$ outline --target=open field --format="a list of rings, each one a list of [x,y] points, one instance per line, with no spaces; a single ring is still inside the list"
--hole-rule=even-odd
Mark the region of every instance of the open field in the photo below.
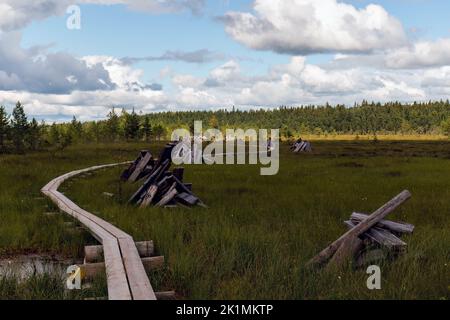
[[[61,190],[82,207],[115,224],[138,240],[154,239],[158,253],[167,257],[166,270],[149,275],[156,291],[175,289],[181,298],[210,299],[448,299],[450,295],[450,251],[450,141],[381,141],[377,143],[361,141],[315,141],[313,155],[291,155],[286,144],[282,146],[280,172],[277,176],[265,177],[259,175],[259,166],[186,166],[186,181],[193,183],[195,193],[208,205],[210,209],[135,209],[126,205],[126,201],[137,186],[119,183],[120,168],[104,170],[92,175],[77,178],[63,185]],[[66,172],[95,165],[134,159],[140,149],[147,148],[158,154],[160,145],[121,144],[96,146],[76,146],[54,157],[47,153],[37,153],[26,156],[0,156],[0,257],[12,257],[18,254],[43,253],[72,258],[82,258],[82,247],[95,241],[87,234],[72,234],[63,223],[71,220],[63,216],[48,216],[43,214],[54,207],[38,193],[40,188],[54,177]],[[307,271],[303,268],[305,262],[346,230],[342,222],[354,211],[372,212],[405,188],[410,190],[414,197],[392,215],[391,219],[403,220],[416,225],[415,234],[405,238],[409,252],[397,260],[382,266],[382,290],[374,292],[367,289],[365,270],[354,271],[349,268],[339,273],[318,273]],[[65,294],[61,282],[52,278],[39,276],[19,285],[15,279],[0,279],[0,298],[81,298],[94,293],[98,296],[107,295],[100,279],[93,292]],[[113,193],[115,198],[104,197],[103,192]]]

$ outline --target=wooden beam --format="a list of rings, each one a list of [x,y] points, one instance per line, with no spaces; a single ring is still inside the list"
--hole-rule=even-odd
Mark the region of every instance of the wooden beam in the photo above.
[[[148,278],[145,267],[139,256],[134,240],[130,237],[126,238],[122,238],[118,240],[122,255],[123,262],[127,275],[128,281],[132,295],[133,300],[156,300],[156,296]],[[153,258],[143,258],[152,261],[159,261],[157,257]]]
[[[99,262],[97,263],[88,263],[80,265],[79,266],[85,278],[89,280],[93,279],[101,274],[105,273],[106,269],[105,262]],[[164,266],[164,257],[160,256],[155,257],[149,257],[141,259],[146,272],[150,272],[155,270],[160,269]]]
[[[339,248],[347,239],[356,237],[361,235],[374,226],[380,221],[406,201],[411,197],[411,193],[409,191],[405,190],[373,213],[354,228],[348,231],[338,239],[331,244],[323,250],[317,255],[308,262],[307,266],[313,267],[321,265],[329,260],[336,252]]]
[[[133,182],[137,181],[138,178],[142,172],[146,169],[147,165],[150,161],[152,157],[151,153],[149,152],[142,157],[142,158],[130,176],[128,180],[129,182]]]
[[[176,292],[174,291],[168,291],[164,292],[157,292],[155,293],[158,300],[175,300],[176,298]]]
[[[412,234],[415,228],[415,225],[399,222],[395,222],[386,220],[382,220],[375,226],[377,227],[390,230],[390,231],[402,234]],[[368,215],[361,213],[353,213],[350,218],[353,221],[358,223],[364,220],[365,219],[367,219]]]
[[[85,258],[85,263],[92,263],[103,262],[104,260],[103,245],[97,245],[95,246],[85,246],[84,250]],[[140,257],[151,257],[154,253],[154,245],[153,241],[143,241],[141,242],[136,242],[135,244],[138,251]]]
[[[353,236],[348,238],[344,241],[330,260],[326,268],[339,268],[344,267],[346,263],[350,263],[352,258],[356,256],[359,251],[363,248],[363,241],[356,236]]]
[[[387,230],[376,227],[373,227],[360,236],[367,238],[377,243],[390,249],[394,249],[400,251],[406,250],[407,244],[403,241]],[[358,225],[352,221],[345,221],[344,223],[351,229]]]

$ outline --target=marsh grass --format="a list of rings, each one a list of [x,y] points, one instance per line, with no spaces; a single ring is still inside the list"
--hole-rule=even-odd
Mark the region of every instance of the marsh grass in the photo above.
[[[346,141],[336,142],[318,141],[313,144],[314,152],[309,155],[290,154],[286,145],[282,145],[280,173],[275,176],[259,176],[259,166],[186,166],[185,181],[193,183],[195,193],[208,205],[210,209],[136,209],[125,204],[138,185],[122,184],[118,179],[122,168],[114,168],[77,178],[62,186],[62,190],[79,205],[113,223],[132,235],[137,240],[154,240],[158,254],[166,256],[167,268],[149,275],[155,290],[176,290],[180,298],[201,299],[448,299],[450,279],[449,267],[450,223],[450,142]],[[69,171],[94,165],[133,159],[144,145],[131,144],[98,147],[84,146],[70,148],[63,156],[52,159],[45,153],[22,157],[0,157],[2,182],[1,201],[0,249],[3,254],[20,251],[47,251],[82,257],[82,246],[93,241],[89,235],[71,237],[64,226],[65,216],[43,217],[42,213],[49,210],[47,200],[34,200],[39,194],[39,188],[52,178]],[[311,272],[303,267],[305,262],[347,230],[342,222],[354,211],[372,212],[404,189],[409,189],[414,197],[389,218],[401,220],[417,225],[414,235],[406,237],[408,252],[400,258],[382,265],[382,291],[368,291],[365,270],[354,270],[351,266],[341,271]],[[157,154],[160,146],[151,145],[150,149]],[[104,191],[114,194],[113,198],[103,196]]]

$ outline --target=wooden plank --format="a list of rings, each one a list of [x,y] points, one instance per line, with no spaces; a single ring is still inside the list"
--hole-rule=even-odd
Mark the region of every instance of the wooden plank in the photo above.
[[[106,266],[105,262],[96,262],[94,263],[85,263],[79,266],[82,272],[83,277],[86,279],[91,280],[98,276],[106,272]],[[165,260],[163,256],[158,256],[156,257],[149,257],[141,258],[142,265],[143,265],[146,272],[149,272],[160,269],[164,266]]]
[[[372,240],[374,242],[391,249],[403,250],[406,249],[407,244],[403,241],[391,233],[390,231],[376,227],[373,227],[360,236]],[[355,227],[359,224],[349,220],[344,222],[350,229]]]
[[[353,236],[346,239],[341,245],[336,252],[331,258],[327,268],[339,268],[345,266],[345,263],[351,263],[351,258],[355,257],[358,252],[363,248],[363,241],[358,238],[357,236]]]
[[[119,239],[119,243],[125,268],[128,278],[129,285],[132,293],[133,300],[156,300],[156,297],[140,257],[133,239],[131,237]]]
[[[338,239],[331,244],[323,250],[317,255],[308,262],[306,266],[312,266],[312,267],[320,265],[328,261],[341,245],[345,241],[349,238],[352,238],[356,236],[359,236],[374,226],[380,221],[406,201],[411,197],[411,193],[409,191],[405,190],[380,208],[354,228],[348,231]]]
[[[141,200],[144,195],[150,187],[154,183],[159,180],[160,176],[170,167],[170,164],[168,160],[165,162],[160,166],[154,168],[154,171],[150,176],[144,183],[129,200],[128,203],[140,203]]]
[[[123,181],[127,181],[132,173],[135,169],[137,165],[141,160],[144,155],[144,151],[141,151],[139,155],[133,163],[125,170],[123,172],[120,178]]]
[[[158,300],[175,300],[176,298],[176,292],[174,291],[168,291],[164,292],[156,292],[155,294]]]
[[[198,203],[199,199],[196,197],[192,195],[185,192],[184,192],[177,195],[177,200],[181,201],[181,203],[186,204],[190,206],[194,206]]]
[[[145,196],[140,205],[141,208],[144,208],[150,205],[152,202],[158,191],[158,186],[156,185],[152,185]]]
[[[136,168],[130,176],[128,180],[129,182],[133,182],[137,181],[137,180],[140,175],[146,168],[152,157],[152,154],[148,152],[140,161]]]
[[[85,263],[92,263],[103,262],[104,260],[103,245],[93,245],[91,246],[85,246],[84,251],[85,257],[84,259]],[[154,246],[153,241],[142,241],[135,243],[137,249],[140,257],[151,257],[154,253]]]
[[[400,222],[395,222],[386,220],[382,220],[375,226],[377,227],[390,230],[390,231],[402,234],[412,234],[415,228],[416,227],[414,225]],[[362,221],[368,217],[368,215],[361,213],[352,213],[350,219],[355,222],[359,222],[358,223]]]
[[[406,248],[407,244],[387,230],[375,227],[373,227],[361,235],[364,239],[369,239],[376,243],[391,249],[402,250]],[[359,225],[351,220],[343,222],[351,229]]]
[[[156,205],[157,207],[161,207],[166,205],[173,199],[174,199],[178,192],[176,189],[176,182],[172,184],[172,185],[168,191],[163,197]]]
[[[105,261],[104,263],[107,276],[108,292],[109,299],[114,300],[146,299],[151,300],[156,298],[145,271],[144,266],[139,256],[139,253],[132,237],[122,231],[109,223],[82,209],[58,191],[57,190],[64,181],[79,174],[114,166],[122,164],[113,164],[109,165],[97,166],[81,170],[71,172],[54,179],[41,189],[42,193],[48,197],[63,211],[74,217],[90,231],[99,241],[103,246]]]

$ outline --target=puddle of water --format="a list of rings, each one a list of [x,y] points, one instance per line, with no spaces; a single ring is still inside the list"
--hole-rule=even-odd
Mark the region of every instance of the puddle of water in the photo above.
[[[61,277],[61,279],[66,279],[66,271],[68,266],[81,263],[82,261],[55,258],[53,257],[37,255],[25,255],[23,256],[17,256],[12,258],[0,260],[0,277],[15,277],[22,281],[33,276],[48,274],[54,276]]]

